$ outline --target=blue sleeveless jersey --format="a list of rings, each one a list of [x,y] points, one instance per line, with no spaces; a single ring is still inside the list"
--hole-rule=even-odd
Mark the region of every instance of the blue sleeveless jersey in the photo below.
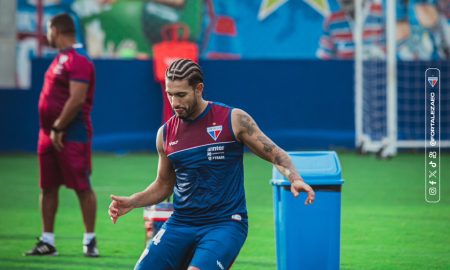
[[[228,220],[247,221],[247,212],[245,198],[243,174],[243,145],[237,141],[232,130],[231,119],[231,108],[222,104],[210,102],[204,112],[194,120],[184,120],[174,116],[165,123],[164,130],[164,149],[166,154],[171,162],[176,173],[176,183],[174,189],[174,213],[168,223],[178,223],[200,225]]]

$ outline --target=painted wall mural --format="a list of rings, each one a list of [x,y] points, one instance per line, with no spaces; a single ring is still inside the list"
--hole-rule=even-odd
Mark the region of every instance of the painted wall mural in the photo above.
[[[45,35],[45,27],[47,20],[57,13],[66,12],[70,13],[76,22],[80,42],[85,44],[92,58],[152,59],[152,46],[162,41],[161,30],[168,25],[181,23],[188,28],[188,41],[197,43],[201,59],[352,59],[354,55],[354,8],[353,0],[145,0],[17,0],[17,86],[26,90],[30,85],[30,60],[34,57],[52,57],[56,52],[47,46]],[[450,0],[398,0],[397,5],[397,26],[398,58],[402,60],[427,60],[450,59]],[[364,0],[364,43],[368,47],[371,54],[379,58],[385,55],[385,10],[383,0]]]

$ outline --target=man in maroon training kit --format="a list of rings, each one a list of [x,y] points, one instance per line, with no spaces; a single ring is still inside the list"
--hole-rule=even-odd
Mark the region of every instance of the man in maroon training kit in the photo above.
[[[69,14],[61,14],[52,18],[47,25],[47,37],[50,45],[60,51],[49,67],[45,75],[45,79],[39,102],[40,129],[39,133],[38,148],[41,193],[40,200],[43,228],[43,232],[35,247],[26,253],[27,256],[40,255],[57,255],[54,238],[54,225],[58,202],[58,192],[61,185],[75,190],[81,206],[85,229],[83,244],[84,256],[93,257],[99,256],[94,231],[96,212],[96,196],[90,185],[91,163],[91,149],[92,127],[90,114],[92,109],[95,86],[95,71],[93,63],[87,56],[81,44],[76,43],[74,22]]]

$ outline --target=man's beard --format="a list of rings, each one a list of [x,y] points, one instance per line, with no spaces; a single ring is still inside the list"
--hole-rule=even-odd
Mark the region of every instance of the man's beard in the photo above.
[[[177,116],[181,119],[185,120],[192,116],[196,110],[198,104],[196,99],[194,99],[194,101],[192,105],[189,109],[185,109],[185,116],[179,115]]]

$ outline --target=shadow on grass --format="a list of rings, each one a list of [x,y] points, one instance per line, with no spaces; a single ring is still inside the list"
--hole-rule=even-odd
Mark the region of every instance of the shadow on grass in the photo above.
[[[28,240],[35,241],[38,236],[30,234],[18,234],[10,235],[0,234],[0,240]]]
[[[88,258],[75,256],[59,255],[60,256],[48,257],[38,257],[2,258],[0,260],[0,269],[130,269],[134,267],[134,263],[129,264],[121,262],[124,259],[117,256],[104,256],[97,258]]]
[[[276,269],[276,263],[274,262],[263,262],[256,260],[250,260],[243,258],[245,259],[239,259],[239,264],[242,265],[250,265],[256,267],[269,267],[272,269]]]

